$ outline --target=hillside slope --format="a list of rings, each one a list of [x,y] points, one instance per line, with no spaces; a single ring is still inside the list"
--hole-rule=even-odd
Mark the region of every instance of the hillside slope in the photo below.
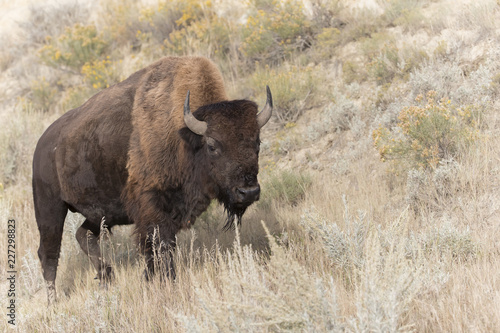
[[[496,1],[408,0],[338,1],[252,0],[235,7],[230,0],[196,1],[128,1],[107,0],[96,2],[28,2],[18,5],[3,3],[0,63],[0,208],[0,252],[7,253],[7,220],[16,219],[16,326],[21,332],[115,331],[126,332],[343,331],[500,332],[500,127],[498,94],[500,87],[500,7]],[[163,56],[193,54],[208,56],[221,68],[231,98],[250,98],[263,105],[265,86],[270,85],[276,102],[276,114],[263,129],[260,164],[261,200],[250,208],[239,231],[221,232],[225,212],[213,203],[190,231],[180,233],[176,260],[178,275],[176,282],[143,281],[144,262],[136,250],[131,227],[119,227],[100,241],[106,256],[114,266],[117,279],[105,289],[98,286],[93,268],[73,237],[83,218],[71,213],[66,220],[57,281],[59,301],[49,309],[37,254],[38,238],[31,193],[31,157],[38,138],[55,119],[99,91]],[[0,257],[0,305],[8,303],[7,254]],[[0,322],[1,328],[11,326],[4,317]]]

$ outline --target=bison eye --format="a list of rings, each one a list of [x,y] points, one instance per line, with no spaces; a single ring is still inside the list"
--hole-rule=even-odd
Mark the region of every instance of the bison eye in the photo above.
[[[219,143],[218,145],[217,141],[212,138],[207,138],[207,149],[209,154],[215,156],[216,156],[219,154],[220,150],[218,147]]]

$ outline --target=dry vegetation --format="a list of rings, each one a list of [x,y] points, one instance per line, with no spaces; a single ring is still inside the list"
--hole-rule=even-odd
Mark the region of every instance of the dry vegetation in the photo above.
[[[25,5],[23,15],[2,32],[0,56],[0,235],[0,276],[4,277],[7,268],[6,223],[9,217],[17,220],[17,329],[22,332],[263,332],[273,331],[422,332],[500,332],[500,131],[498,94],[500,87],[500,8],[496,1],[408,0],[345,1],[339,0],[251,0],[240,3],[229,0],[197,1],[192,0],[134,1],[105,0],[92,2],[63,1]],[[262,199],[245,215],[241,231],[222,233],[223,210],[214,203],[191,230],[180,233],[176,282],[143,281],[144,264],[130,236],[132,228],[119,227],[101,240],[107,257],[114,263],[116,279],[106,290],[99,286],[89,260],[82,253],[73,235],[83,218],[72,213],[67,217],[57,281],[59,302],[48,308],[37,254],[38,238],[31,195],[31,159],[35,143],[45,128],[68,109],[76,107],[97,91],[114,83],[162,56],[200,54],[212,58],[222,69],[231,97],[264,101],[263,86],[270,85],[278,106],[272,122],[264,128],[261,160]],[[5,307],[7,286],[0,282],[0,304]],[[9,326],[2,314],[0,327]]]

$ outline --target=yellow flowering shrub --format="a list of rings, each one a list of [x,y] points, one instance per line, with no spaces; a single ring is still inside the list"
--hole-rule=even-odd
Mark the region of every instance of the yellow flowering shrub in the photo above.
[[[83,25],[78,23],[71,27],[67,27],[62,35],[56,38],[48,36],[46,40],[47,44],[39,50],[39,56],[45,63],[54,67],[64,67],[78,70],[79,71],[84,64],[99,58],[105,51],[107,44],[101,33],[99,33],[94,25]]]
[[[156,39],[169,52],[180,55],[202,52],[208,56],[224,53],[229,49],[230,29],[230,23],[217,15],[215,7],[210,0],[206,1],[188,0],[168,0],[160,3],[155,7],[146,7],[141,12],[140,20],[149,24],[149,32],[139,32],[142,34],[148,34]]]
[[[137,30],[141,29],[143,25],[139,20],[139,14],[141,5],[139,0],[106,0],[104,1],[100,1],[102,7],[97,18],[98,26],[102,27],[103,32],[109,41],[113,48],[124,46],[128,44],[134,46],[138,42],[135,40]]]
[[[254,11],[248,18],[246,24],[243,28],[243,40],[240,49],[244,55],[256,59],[271,59],[282,58],[295,50],[299,50],[311,45],[310,34],[311,23],[304,14],[303,2],[295,0],[286,0],[282,1],[274,0],[266,0],[264,1],[253,1]]]
[[[83,82],[88,86],[90,91],[106,88],[111,84],[117,82],[119,78],[117,75],[109,55],[105,55],[109,45],[102,32],[98,31],[95,25],[91,24],[89,25],[75,24],[74,26],[66,28],[64,33],[57,37],[47,37],[47,44],[39,50],[39,55],[42,61],[49,65],[57,68],[61,68],[83,77]]]
[[[436,167],[440,160],[457,156],[461,146],[470,144],[478,137],[478,122],[480,115],[480,110],[472,105],[457,107],[452,104],[450,100],[435,101],[436,91],[429,91],[425,98],[420,94],[416,99],[417,105],[404,108],[399,114],[397,126],[393,131],[382,127],[374,130],[372,134],[375,146],[380,154],[382,161],[391,160],[407,164],[411,167],[423,169]]]
[[[110,86],[110,84],[115,83],[118,79],[115,74],[113,69],[113,65],[109,56],[106,59],[89,62],[86,63],[82,66],[81,73],[84,77],[84,81],[95,90],[106,88]]]

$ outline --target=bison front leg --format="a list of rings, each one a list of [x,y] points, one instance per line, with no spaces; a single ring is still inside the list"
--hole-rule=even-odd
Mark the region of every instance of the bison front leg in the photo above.
[[[147,234],[141,240],[142,248],[145,255],[146,263],[145,277],[148,281],[157,271],[161,274],[161,278],[166,277],[174,280],[176,276],[173,260],[173,255],[176,246],[175,233],[171,232],[165,225],[156,225],[151,227]]]
[[[146,265],[145,275],[148,280],[157,272],[161,272],[162,277],[166,276],[171,279],[175,279],[175,272],[173,259],[173,255],[176,245],[176,240],[175,235],[180,230],[180,226],[176,221],[181,217],[174,207],[180,203],[163,191],[155,190],[145,190],[138,185],[140,183],[135,181],[129,176],[128,184],[124,196],[126,209],[129,217],[136,224],[136,232],[141,252],[145,255]]]
[[[83,224],[79,228],[76,233],[76,238],[79,244],[82,249],[89,257],[93,265],[97,271],[97,278],[103,283],[109,282],[113,278],[112,267],[107,264],[102,256],[99,244],[100,226],[93,225],[89,220],[85,220]]]

